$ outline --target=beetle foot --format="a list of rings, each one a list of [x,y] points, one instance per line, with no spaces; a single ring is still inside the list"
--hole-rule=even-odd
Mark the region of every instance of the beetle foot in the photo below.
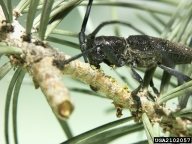
[[[133,99],[137,102],[137,109],[135,113],[136,116],[138,116],[138,113],[142,111],[142,107],[140,97],[136,95],[132,94]]]

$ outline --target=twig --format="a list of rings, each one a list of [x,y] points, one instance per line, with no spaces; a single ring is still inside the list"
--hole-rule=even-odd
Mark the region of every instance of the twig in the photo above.
[[[128,89],[124,87],[112,77],[105,75],[103,71],[90,66],[89,64],[83,63],[77,60],[73,61],[64,67],[64,69],[58,69],[56,64],[55,66],[53,61],[64,61],[70,57],[66,55],[54,48],[50,46],[47,42],[41,41],[36,37],[27,38],[25,31],[19,23],[15,19],[12,25],[14,31],[5,29],[7,28],[4,27],[9,26],[2,23],[3,19],[1,19],[0,28],[1,37],[1,41],[6,43],[8,46],[12,46],[17,47],[23,50],[23,54],[19,55],[13,54],[8,55],[13,66],[16,67],[21,66],[27,70],[29,74],[33,77],[34,83],[36,88],[40,87],[47,99],[54,112],[59,118],[64,120],[68,118],[72,112],[74,107],[69,96],[68,91],[63,82],[62,77],[62,73],[68,75],[72,77],[80,80],[92,86],[113,100],[113,104],[117,107],[117,116],[120,117],[122,109],[124,108],[128,109],[134,113],[135,109],[136,111],[137,103],[133,99]],[[192,136],[192,132],[189,130],[187,128],[192,126],[192,122],[184,118],[176,118],[171,115],[172,111],[164,107],[159,105],[155,102],[150,101],[147,99],[148,91],[142,91],[138,93],[142,103],[142,111],[138,115],[134,117],[136,121],[139,121],[142,113],[146,113],[149,118],[150,118],[152,123],[159,122],[165,131],[170,131],[171,135],[176,136]],[[31,41],[25,41],[26,39]]]

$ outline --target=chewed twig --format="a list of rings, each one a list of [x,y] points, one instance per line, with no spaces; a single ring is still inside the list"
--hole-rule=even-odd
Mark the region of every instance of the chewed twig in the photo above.
[[[39,62],[32,65],[30,74],[34,77],[34,79],[39,85],[42,91],[46,97],[48,102],[56,116],[63,120],[66,120],[71,114],[74,108],[74,107],[69,96],[69,94],[68,90],[64,84],[62,75],[61,71],[52,65],[52,58],[50,57],[46,57],[39,61]]]
[[[69,96],[69,94],[68,90],[64,84],[61,71],[59,69],[52,65],[52,61],[54,57],[58,52],[57,50],[53,48],[45,42],[39,41],[36,37],[32,37],[31,36],[30,41],[26,41],[23,39],[28,39],[30,38],[26,38],[25,31],[21,25],[15,20],[14,21],[11,27],[15,29],[10,30],[5,27],[8,27],[5,22],[0,23],[1,42],[5,42],[8,46],[12,46],[20,48],[24,52],[20,55],[16,54],[9,54],[8,56],[13,66],[16,67],[20,66],[27,69],[27,70],[32,77],[36,88],[40,87],[42,91],[46,97],[48,102],[56,116],[63,120],[66,120],[71,114],[74,108],[73,104]]]

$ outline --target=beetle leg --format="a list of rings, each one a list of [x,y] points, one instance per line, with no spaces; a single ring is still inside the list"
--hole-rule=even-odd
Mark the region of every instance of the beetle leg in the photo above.
[[[136,79],[140,84],[136,89],[131,92],[131,94],[136,102],[137,102],[137,109],[136,113],[138,113],[138,112],[141,107],[141,101],[139,96],[137,96],[137,94],[142,87],[143,83],[143,81],[141,77],[134,69],[132,64],[130,65],[132,77]]]
[[[112,49],[110,44],[106,42],[102,42],[105,44],[101,45],[101,49],[107,56],[111,61],[112,63],[119,67],[121,67],[125,65],[125,61],[124,56],[118,55],[115,54]]]
[[[180,72],[176,70],[169,67],[167,67],[159,63],[158,62],[158,66],[169,73],[177,78],[185,81],[186,82],[190,81],[191,80],[192,80],[191,78]]]
[[[158,97],[159,95],[160,94],[155,86],[154,87],[153,79],[150,80],[150,85],[153,90],[154,94],[155,93]]]
[[[180,107],[180,109],[186,108],[187,103],[189,98],[191,94],[192,93],[185,93],[187,94],[183,97],[182,98],[180,101],[179,105]]]
[[[107,56],[112,62],[114,64],[117,66],[123,66],[125,63],[125,61],[123,57],[119,57],[119,59],[112,50],[111,46],[108,43],[104,42],[103,43],[105,44],[101,45],[101,49]],[[134,67],[132,63],[131,65],[130,65],[133,78],[135,78],[140,84],[135,90],[131,92],[132,95],[135,101],[136,99],[137,103],[137,109],[136,113],[138,113],[138,112],[141,107],[141,103],[139,95],[138,97],[137,94],[141,88],[143,84],[143,81],[140,75],[135,71],[133,67]]]
[[[169,73],[174,76],[180,80],[182,80],[186,82],[188,82],[188,81],[192,80],[191,78],[184,74],[176,70],[165,66],[159,63],[158,62],[158,66]],[[179,105],[180,105],[181,109],[186,107],[189,97],[191,94],[192,93],[187,93]]]

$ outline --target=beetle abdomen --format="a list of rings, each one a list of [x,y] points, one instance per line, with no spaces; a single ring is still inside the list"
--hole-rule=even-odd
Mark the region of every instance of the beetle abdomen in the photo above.
[[[130,36],[126,39],[128,43],[130,48],[134,51],[142,53],[146,53],[147,56],[147,53],[152,53],[155,55],[157,54],[162,55],[162,64],[167,65],[166,61],[170,61],[169,60],[175,64],[183,64],[190,63],[192,60],[192,49],[189,47],[176,42],[171,42],[167,40],[159,38],[149,36],[145,35],[133,35],[135,36]],[[159,62],[158,60],[157,62]]]

